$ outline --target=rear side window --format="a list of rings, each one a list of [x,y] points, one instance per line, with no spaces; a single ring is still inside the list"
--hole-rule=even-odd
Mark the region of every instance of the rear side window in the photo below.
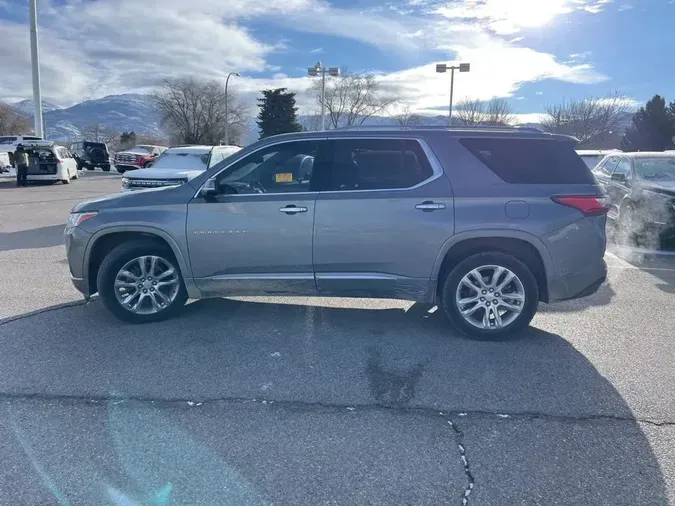
[[[330,190],[339,191],[394,189],[410,188],[424,181],[433,175],[433,171],[419,143],[412,140],[386,139],[351,139],[347,140],[335,139],[334,144],[334,154],[331,180],[328,186]]]
[[[570,142],[541,139],[474,138],[460,139],[460,143],[504,181],[508,183],[519,184],[594,184],[594,178],[586,165],[574,150],[574,145]]]

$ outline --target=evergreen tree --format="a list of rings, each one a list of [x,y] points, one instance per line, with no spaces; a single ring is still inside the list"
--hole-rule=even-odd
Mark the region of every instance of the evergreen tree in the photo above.
[[[263,98],[258,99],[260,110],[257,123],[260,130],[260,139],[282,133],[297,132],[302,131],[302,126],[298,123],[296,115],[297,109],[295,106],[295,93],[287,92],[285,87],[272,90],[262,90]]]
[[[625,151],[662,151],[672,147],[675,134],[675,103],[671,103],[667,108],[665,99],[656,94],[647,104],[636,112],[632,119],[632,125],[627,128],[621,143],[621,148]]]

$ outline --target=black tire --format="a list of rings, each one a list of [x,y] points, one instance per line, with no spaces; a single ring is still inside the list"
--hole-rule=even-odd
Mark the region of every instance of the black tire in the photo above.
[[[69,179],[65,179],[61,181],[63,185],[64,184],[65,185],[70,184],[70,180]]]
[[[102,165],[102,170],[106,172],[109,172],[111,170],[110,165],[104,165],[103,167]]]
[[[493,251],[475,254],[458,263],[448,274],[442,282],[439,304],[452,324],[467,337],[477,340],[490,340],[495,341],[508,339],[529,325],[537,310],[539,301],[539,292],[536,278],[530,269],[521,261],[512,255],[500,252]],[[498,329],[481,329],[466,321],[461,314],[455,297],[457,289],[463,278],[471,271],[479,267],[493,265],[507,268],[519,278],[523,286],[525,297],[522,310],[515,320],[506,326]]]
[[[95,167],[88,165],[87,164],[86,169],[91,171],[95,170]]]
[[[121,167],[117,166],[116,169],[118,173],[123,174],[126,172],[126,169],[125,169]]]
[[[146,323],[164,320],[178,314],[184,306],[187,299],[187,295],[178,264],[171,250],[155,242],[142,240],[135,242],[126,242],[113,249],[104,259],[99,269],[97,277],[97,285],[100,298],[104,305],[114,316],[123,321],[131,323]],[[178,273],[180,284],[179,290],[173,302],[163,310],[153,314],[136,314],[124,308],[118,301],[114,291],[114,281],[120,269],[128,262],[137,257],[145,255],[152,255],[164,258],[172,264]]]

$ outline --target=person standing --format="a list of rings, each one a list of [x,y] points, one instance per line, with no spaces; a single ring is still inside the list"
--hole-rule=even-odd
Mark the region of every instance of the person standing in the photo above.
[[[27,154],[24,150],[23,146],[19,144],[16,149],[14,155],[14,159],[16,163],[17,171],[17,187],[23,187],[27,186],[27,175],[29,162]]]

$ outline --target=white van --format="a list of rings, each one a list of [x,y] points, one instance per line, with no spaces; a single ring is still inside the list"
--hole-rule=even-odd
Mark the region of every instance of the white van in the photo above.
[[[55,182],[60,181],[64,184],[68,184],[73,179],[78,179],[78,174],[77,163],[74,157],[70,153],[67,148],[57,145],[53,142],[40,140],[29,140],[21,143],[28,157],[29,163],[27,175],[27,181],[51,181]]]

